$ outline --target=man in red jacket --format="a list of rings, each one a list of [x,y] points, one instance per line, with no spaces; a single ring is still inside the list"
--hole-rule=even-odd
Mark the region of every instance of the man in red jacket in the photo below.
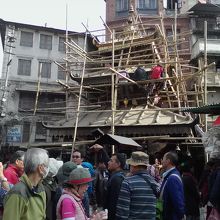
[[[6,169],[4,171],[4,175],[7,179],[8,182],[14,185],[19,182],[19,179],[22,174],[23,174],[24,170],[24,162],[23,164],[24,156],[25,151],[16,151],[12,156],[10,159],[10,163]]]

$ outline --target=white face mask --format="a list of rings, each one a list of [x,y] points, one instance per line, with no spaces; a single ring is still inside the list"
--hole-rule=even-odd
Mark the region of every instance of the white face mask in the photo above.
[[[44,166],[44,170],[42,176],[42,177],[44,180],[47,176],[49,172],[49,167]]]

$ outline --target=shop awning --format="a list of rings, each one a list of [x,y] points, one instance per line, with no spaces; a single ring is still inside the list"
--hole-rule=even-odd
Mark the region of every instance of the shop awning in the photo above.
[[[132,139],[130,138],[125,137],[116,135],[108,134],[106,134],[104,135],[97,140],[96,140],[95,144],[99,144],[101,145],[105,144],[114,145],[121,147],[134,147],[138,149],[140,149],[143,147],[140,145]]]

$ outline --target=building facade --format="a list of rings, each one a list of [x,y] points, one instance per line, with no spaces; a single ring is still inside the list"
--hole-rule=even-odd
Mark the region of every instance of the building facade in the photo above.
[[[191,63],[200,69],[204,68],[205,64],[209,65],[205,72],[203,72],[206,76],[206,82],[204,76],[202,82],[207,88],[207,94],[201,98],[206,98],[207,101],[206,104],[215,104],[220,102],[220,49],[219,51],[220,43],[220,7],[220,1],[214,0],[216,1],[210,1],[206,4],[198,3],[190,9],[190,21],[192,33],[191,42],[191,51],[192,49],[191,58]],[[215,120],[215,117],[209,117],[208,120],[210,124]],[[205,35],[207,35],[206,48],[205,47]],[[205,27],[205,20],[207,23],[207,30]],[[207,58],[205,58],[205,54],[207,54]]]
[[[65,61],[66,55],[66,46],[64,42],[67,40],[73,41],[78,45],[83,48],[86,35],[74,32],[68,32],[68,38],[66,38],[66,31],[58,29],[5,21],[0,19],[0,30],[2,43],[4,52],[1,79],[1,88],[0,95],[1,107],[0,111],[1,115],[1,147],[6,145],[13,146],[26,147],[31,144],[37,142],[45,142],[50,141],[47,137],[47,132],[42,125],[41,121],[56,121],[65,118],[65,114],[68,114],[66,106],[66,97],[65,90],[57,83],[57,79],[64,83],[70,80],[66,75],[65,67],[67,65]],[[72,73],[80,75],[76,68]]]

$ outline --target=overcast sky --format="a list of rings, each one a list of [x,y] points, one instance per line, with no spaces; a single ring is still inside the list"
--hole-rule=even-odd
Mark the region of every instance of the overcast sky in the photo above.
[[[1,0],[0,9],[0,17],[4,20],[15,22],[44,26],[47,23],[47,27],[51,27],[61,29],[66,29],[66,5],[68,5],[68,17],[67,21],[68,25],[68,30],[77,31],[86,31],[82,24],[82,21],[85,25],[88,24],[89,30],[93,30],[102,29],[103,25],[100,16],[105,20],[105,0],[7,0]],[[2,46],[0,42],[0,72],[2,69],[1,67],[2,63]]]

